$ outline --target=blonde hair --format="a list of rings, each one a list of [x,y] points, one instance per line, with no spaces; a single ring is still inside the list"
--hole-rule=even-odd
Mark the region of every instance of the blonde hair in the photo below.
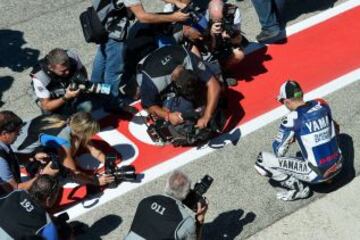
[[[100,131],[100,126],[98,122],[92,118],[91,114],[86,112],[77,112],[71,116],[68,120],[60,115],[52,115],[45,118],[41,120],[44,125],[40,130],[45,130],[55,128],[60,128],[64,127],[68,124],[71,130],[71,137],[72,155],[75,154],[80,146],[86,146],[94,135]]]
[[[86,112],[79,112],[73,115],[72,115],[69,121],[69,126],[71,130],[73,150],[76,152],[79,146],[83,146],[87,145],[93,136],[100,131],[100,126],[98,122],[92,118],[91,114]]]

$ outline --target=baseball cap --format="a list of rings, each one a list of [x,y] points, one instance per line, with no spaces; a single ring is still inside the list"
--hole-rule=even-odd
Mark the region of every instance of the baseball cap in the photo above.
[[[295,81],[291,80],[288,80],[281,85],[279,94],[277,98],[278,101],[281,101],[285,99],[296,98],[302,97],[303,96],[303,92],[299,84]]]

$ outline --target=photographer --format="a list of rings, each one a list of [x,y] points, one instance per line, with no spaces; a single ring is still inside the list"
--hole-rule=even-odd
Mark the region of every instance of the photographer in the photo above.
[[[209,32],[208,46],[210,51],[219,61],[221,65],[224,70],[225,74],[228,74],[228,71],[242,60],[246,56],[242,50],[241,46],[243,39],[241,32],[241,20],[240,11],[238,7],[231,4],[225,3],[221,0],[211,0],[208,7],[209,27],[210,27]]]
[[[83,112],[79,112],[66,119],[65,117],[57,115],[47,116],[40,116],[32,120],[25,125],[19,138],[13,145],[15,151],[19,154],[30,155],[36,153],[38,148],[50,152],[55,159],[53,159],[60,169],[60,175],[66,178],[69,178],[81,184],[90,184],[103,186],[113,182],[114,177],[105,175],[97,176],[93,174],[86,173],[80,170],[74,158],[81,147],[88,152],[101,163],[105,163],[105,156],[103,152],[94,145],[91,139],[100,129],[99,124],[93,119],[89,113]]]
[[[70,115],[75,112],[81,110],[90,112],[93,107],[91,101],[85,96],[81,94],[80,90],[72,90],[69,86],[73,78],[81,76],[86,79],[87,77],[87,73],[85,68],[81,62],[77,53],[73,50],[66,50],[58,48],[55,48],[48,53],[45,58],[41,59],[33,69],[30,75],[32,79],[32,84],[38,106],[41,108],[43,114],[50,114],[55,113],[63,115]]]
[[[128,240],[153,239],[184,239],[193,240],[202,238],[202,227],[205,219],[205,215],[208,207],[207,203],[203,205],[198,203],[196,213],[194,212],[182,203],[190,191],[191,183],[188,177],[182,172],[178,171],[174,171],[168,178],[164,193],[163,195],[156,195],[145,198],[138,205],[129,233],[125,239]]]
[[[125,40],[127,37],[128,31],[136,19],[142,23],[149,23],[153,24],[177,22],[185,21],[189,16],[179,11],[172,14],[158,14],[145,11],[140,0],[118,0],[114,1],[106,0],[92,0],[92,4],[101,22],[104,26],[107,34],[106,39],[99,44],[96,53],[93,66],[91,81],[95,83],[106,83],[111,85],[111,99],[104,106],[105,111],[116,112],[126,110],[127,106],[125,99],[124,93],[119,91],[120,88],[126,85],[125,79],[124,78],[125,56],[126,45]]]
[[[153,52],[140,62],[138,66],[139,71],[137,80],[139,87],[139,92],[142,103],[149,113],[157,118],[164,119],[173,125],[177,125],[185,122],[182,116],[190,112],[195,112],[200,106],[200,117],[197,119],[196,126],[201,129],[207,127],[217,108],[218,101],[220,94],[220,85],[209,69],[198,57],[181,46],[166,46]]]
[[[20,133],[23,122],[17,115],[10,111],[1,111],[0,114],[0,183],[4,191],[9,192],[15,189],[29,189],[33,183],[37,179],[37,175],[29,180],[22,182],[20,172],[19,159],[14,153],[10,145],[14,143]],[[42,173],[51,175],[55,175],[58,171],[51,169],[49,162],[42,170]],[[44,161],[44,153],[39,153],[34,156],[35,161]],[[27,158],[24,162],[29,161]]]
[[[57,231],[55,226],[46,210],[53,206],[58,197],[59,191],[59,184],[56,178],[46,175],[41,175],[34,182],[28,192],[27,191],[17,190],[0,199],[0,211],[3,217],[0,220],[0,239],[20,239],[32,236],[40,236],[44,239],[49,240],[59,240]]]

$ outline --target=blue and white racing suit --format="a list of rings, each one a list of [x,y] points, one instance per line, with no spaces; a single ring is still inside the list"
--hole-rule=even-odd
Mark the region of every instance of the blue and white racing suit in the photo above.
[[[268,176],[278,181],[282,181],[290,175],[302,181],[310,183],[317,183],[329,180],[341,171],[342,165],[342,155],[337,143],[336,137],[335,124],[332,118],[331,111],[328,104],[323,99],[317,99],[305,103],[305,105],[299,107],[284,117],[279,128],[278,134],[272,145],[274,153],[262,152],[255,165],[255,167],[260,174]],[[301,151],[301,157],[285,157],[289,145],[296,141]]]

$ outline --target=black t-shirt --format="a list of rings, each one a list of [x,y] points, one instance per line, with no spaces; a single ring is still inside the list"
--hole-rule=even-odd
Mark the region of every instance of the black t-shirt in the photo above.
[[[195,218],[187,211],[192,211],[184,206],[178,201],[168,196],[162,195],[154,195],[144,199],[139,203],[129,234],[125,239],[127,240],[140,239],[139,237],[149,240],[170,239],[194,239],[196,235]]]
[[[183,46],[166,46],[153,52],[139,63],[139,72],[137,78],[138,83],[140,87],[140,96],[143,106],[146,108],[156,105],[162,106],[161,97],[168,89],[171,83],[171,75],[175,68],[180,65],[184,66],[186,69],[194,71],[200,81],[207,83],[213,75],[213,73],[202,61],[202,60],[192,53],[187,51]]]
[[[0,211],[1,215],[0,222],[0,226],[1,230],[7,233],[7,234],[15,239],[19,239],[25,236],[30,236],[38,234],[47,224],[51,223],[50,219],[46,212],[40,205],[33,201],[27,192],[21,190],[17,190],[12,192],[6,196],[0,199]],[[2,240],[1,234],[4,234],[0,232],[0,237]]]

